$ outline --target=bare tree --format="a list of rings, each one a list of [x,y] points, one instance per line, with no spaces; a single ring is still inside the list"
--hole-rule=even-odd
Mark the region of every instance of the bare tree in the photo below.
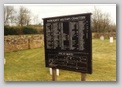
[[[4,25],[10,25],[11,22],[11,24],[15,22],[15,15],[14,15],[16,11],[15,11],[13,6],[4,6]]]
[[[38,15],[35,15],[33,18],[33,22],[35,25],[39,24],[38,17]]]
[[[95,32],[100,32],[100,25],[101,27],[100,23],[102,16],[102,15],[101,11],[95,8],[94,13],[93,11],[92,24],[93,28]]]
[[[28,9],[24,7],[20,7],[18,19],[18,23],[20,26],[29,25],[31,18],[30,14],[31,14],[29,10]]]
[[[92,26],[95,32],[99,33],[102,32],[107,32],[109,28],[110,21],[109,16],[107,13],[102,13],[101,10],[95,8],[94,12],[93,13],[92,22]]]

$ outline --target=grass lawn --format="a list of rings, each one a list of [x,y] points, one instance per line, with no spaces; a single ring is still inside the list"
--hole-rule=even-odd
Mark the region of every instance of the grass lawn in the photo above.
[[[4,56],[6,60],[6,64],[4,66],[4,80],[7,81],[52,81],[52,77],[49,73],[49,68],[46,68],[45,65],[44,52],[44,48],[39,48],[35,49],[25,50],[15,52],[5,53]],[[91,74],[87,74],[86,79],[86,81],[116,81],[116,40],[114,40],[114,43],[109,43],[109,40],[106,40],[102,41],[97,39],[93,39],[92,43],[93,59],[93,73]],[[57,77],[57,81],[80,81],[81,79],[81,74],[77,72],[68,71],[64,70],[60,70],[60,75]]]

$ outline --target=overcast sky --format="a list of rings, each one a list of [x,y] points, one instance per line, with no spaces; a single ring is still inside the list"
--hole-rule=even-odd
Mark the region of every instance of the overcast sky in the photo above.
[[[66,15],[77,14],[91,12],[91,14],[94,10],[94,8],[100,9],[103,13],[108,13],[110,16],[111,21],[116,24],[116,4],[10,4],[16,9],[20,8],[20,6],[24,6],[25,7],[29,10],[30,10],[33,16],[38,16],[38,22],[41,23],[42,23],[42,18],[50,17],[59,16]],[[11,5],[9,4],[4,4],[7,5]]]

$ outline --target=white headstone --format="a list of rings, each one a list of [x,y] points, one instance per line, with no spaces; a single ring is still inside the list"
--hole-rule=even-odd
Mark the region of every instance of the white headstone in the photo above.
[[[4,64],[6,64],[6,59],[4,57]]]
[[[104,40],[104,36],[100,36],[100,40]]]
[[[110,37],[110,43],[113,43],[113,37]]]

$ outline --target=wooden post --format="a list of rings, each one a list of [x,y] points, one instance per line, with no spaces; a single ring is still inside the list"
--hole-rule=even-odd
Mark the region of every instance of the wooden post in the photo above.
[[[52,81],[56,81],[56,69],[54,68],[52,68]]]
[[[86,81],[86,74],[85,73],[81,73],[81,81]]]

